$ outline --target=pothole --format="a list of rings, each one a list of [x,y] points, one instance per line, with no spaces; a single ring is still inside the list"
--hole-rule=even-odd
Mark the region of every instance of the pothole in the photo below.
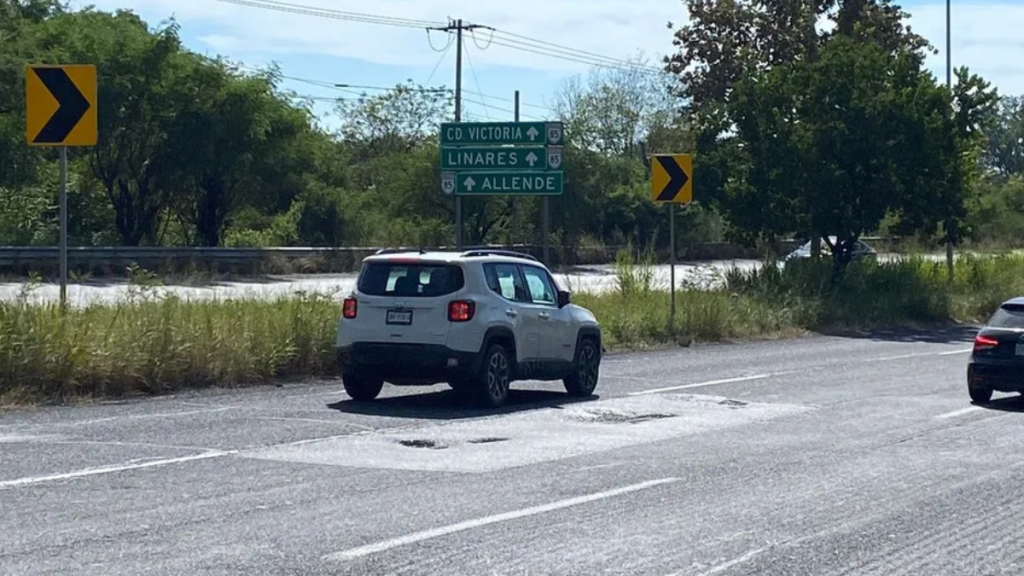
[[[470,440],[469,439],[468,443],[475,444],[480,444],[500,442],[508,441],[510,438],[492,437],[488,437],[486,438],[482,438]]]
[[[414,448],[439,449],[445,449],[447,446],[432,440],[422,439],[415,439],[411,440],[399,440],[399,443],[404,446]]]
[[[732,408],[737,408],[749,405],[748,403],[742,401],[730,399],[726,399],[719,402],[720,405],[726,406]]]

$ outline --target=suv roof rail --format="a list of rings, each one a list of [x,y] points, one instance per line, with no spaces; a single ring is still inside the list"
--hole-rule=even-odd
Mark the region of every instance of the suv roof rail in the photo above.
[[[376,251],[374,255],[380,255],[402,253],[414,252],[422,254],[426,252],[423,248],[383,248]]]
[[[471,257],[493,255],[528,259],[534,261],[540,261],[535,257],[526,253],[508,250],[494,249],[475,249],[463,252],[463,257]]]

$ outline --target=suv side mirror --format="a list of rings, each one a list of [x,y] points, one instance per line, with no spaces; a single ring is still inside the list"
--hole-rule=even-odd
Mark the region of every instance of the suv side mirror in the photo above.
[[[563,308],[570,303],[570,293],[567,291],[559,290],[557,293],[557,304],[559,308]]]

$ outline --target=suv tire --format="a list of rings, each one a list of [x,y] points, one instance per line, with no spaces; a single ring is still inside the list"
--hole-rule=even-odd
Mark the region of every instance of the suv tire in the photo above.
[[[384,382],[380,379],[368,378],[352,375],[344,375],[342,379],[346,393],[353,399],[359,401],[371,401],[377,398],[383,387]]]
[[[569,395],[576,397],[588,397],[592,395],[596,387],[599,375],[600,353],[594,341],[588,337],[581,340],[576,352],[576,356],[571,374],[562,381]]]
[[[977,404],[986,404],[990,402],[994,392],[990,389],[974,387],[969,387],[968,390],[970,399]]]
[[[509,353],[504,346],[496,344],[489,345],[484,355],[479,375],[472,384],[472,392],[477,404],[487,408],[496,408],[502,406],[507,398],[512,378],[512,367]]]

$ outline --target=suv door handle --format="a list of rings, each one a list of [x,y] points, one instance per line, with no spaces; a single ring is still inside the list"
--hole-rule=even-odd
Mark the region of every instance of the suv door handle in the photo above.
[[[550,319],[550,315],[546,312],[543,312],[539,313],[538,317],[543,320],[547,320]]]
[[[518,314],[518,312],[512,309],[507,309],[505,313],[506,313],[507,316],[512,317],[516,317]]]

